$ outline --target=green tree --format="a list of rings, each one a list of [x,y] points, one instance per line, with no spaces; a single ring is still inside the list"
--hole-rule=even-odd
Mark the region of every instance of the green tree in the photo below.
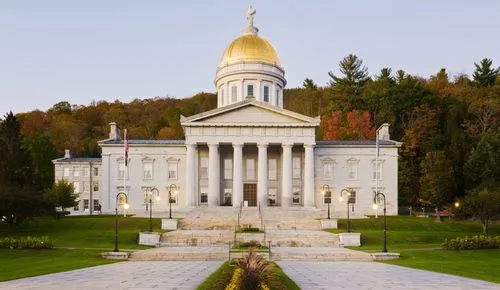
[[[77,199],[78,195],[74,193],[74,188],[72,184],[63,179],[58,181],[54,184],[52,188],[45,190],[43,197],[46,202],[55,210],[57,208],[61,208],[64,212],[64,208],[73,207],[77,205]]]
[[[16,185],[0,184],[0,220],[7,222],[11,226],[17,226],[29,218],[37,214],[42,212],[42,199],[39,193],[31,187],[23,187]]]
[[[472,189],[477,188],[484,188],[499,182],[500,172],[500,132],[496,132],[494,133],[488,133],[483,135],[477,147],[472,151],[464,165],[464,171],[468,184],[468,188]]]
[[[39,133],[37,133],[24,137],[22,146],[30,155],[32,162],[34,185],[37,189],[42,190],[48,188],[53,184],[54,176],[54,171],[52,162],[57,156],[56,150],[54,146],[47,135]]]
[[[481,222],[483,230],[483,234],[487,234],[488,230],[489,222],[494,218],[500,216],[500,191],[498,186],[494,187],[488,187],[476,190],[475,190],[465,197],[459,210],[459,214],[471,216],[479,219]]]
[[[432,151],[427,153],[424,160],[422,161],[421,166],[422,175],[421,177],[420,196],[422,200],[428,202],[436,207],[436,211],[440,209],[444,204],[449,203],[452,199],[454,191],[454,174],[452,165],[450,161],[446,159],[444,151]]]
[[[342,76],[336,76],[331,70],[328,74],[330,78],[329,84],[335,95],[343,99],[347,99],[351,104],[355,108],[361,109],[360,105],[362,105],[360,98],[364,87],[370,79],[368,75],[368,69],[363,65],[363,61],[353,54],[350,54],[340,61],[339,65]]]
[[[500,68],[493,68],[493,61],[487,58],[483,58],[479,64],[475,63],[475,70],[473,74],[473,78],[474,82],[477,86],[485,87],[492,86],[495,82],[500,73]]]

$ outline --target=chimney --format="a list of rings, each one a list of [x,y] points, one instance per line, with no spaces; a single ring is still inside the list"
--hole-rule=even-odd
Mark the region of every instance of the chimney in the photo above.
[[[377,129],[378,135],[378,139],[381,140],[386,140],[386,141],[390,140],[390,135],[389,130],[390,124],[386,123],[384,123]]]
[[[65,151],[64,158],[67,159],[71,158],[70,150],[69,149],[65,149]]]
[[[110,124],[109,122],[110,128],[109,139],[116,140],[120,140],[121,138],[120,134],[121,132],[120,128],[115,122],[111,122]]]

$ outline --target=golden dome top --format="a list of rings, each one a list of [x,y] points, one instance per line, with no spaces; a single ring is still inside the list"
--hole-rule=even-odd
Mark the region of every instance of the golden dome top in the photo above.
[[[281,67],[280,61],[275,49],[269,41],[255,34],[249,34],[251,33],[240,36],[236,39],[226,48],[221,57],[219,67],[240,62],[260,62]]]

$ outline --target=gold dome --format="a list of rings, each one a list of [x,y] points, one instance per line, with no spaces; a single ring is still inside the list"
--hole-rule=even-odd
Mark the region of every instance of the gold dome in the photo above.
[[[278,56],[274,48],[270,42],[263,38],[255,34],[246,34],[236,39],[226,48],[221,57],[219,67],[240,62],[260,62],[281,67],[281,64]]]

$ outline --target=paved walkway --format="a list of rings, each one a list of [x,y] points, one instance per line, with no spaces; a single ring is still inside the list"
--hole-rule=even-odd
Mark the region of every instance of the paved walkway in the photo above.
[[[315,262],[293,261],[280,261],[278,263],[289,277],[295,281],[302,289],[312,290],[317,289],[381,289],[385,290],[394,289],[403,289],[407,290],[422,289],[500,289],[500,284],[496,284],[472,279],[403,267],[375,262]]]
[[[21,289],[25,290],[34,289],[54,290],[63,289],[83,289],[87,290],[102,289],[131,289],[135,290],[146,289],[194,289],[210,274],[217,269],[221,262],[165,262],[123,262],[71,271],[9,281],[0,283],[0,289]]]

